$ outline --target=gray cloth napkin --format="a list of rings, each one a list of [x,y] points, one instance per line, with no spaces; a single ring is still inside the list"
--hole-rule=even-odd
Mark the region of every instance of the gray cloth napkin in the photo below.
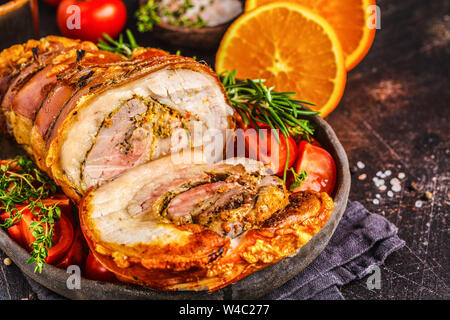
[[[362,278],[369,272],[371,267],[381,265],[390,254],[404,246],[405,242],[397,237],[397,228],[383,217],[369,212],[359,202],[349,202],[347,209],[328,245],[320,255],[306,268],[299,274],[280,288],[263,298],[273,300],[283,299],[290,300],[310,299],[319,300],[340,300],[344,298],[337,287],[348,283],[353,280]],[[31,287],[39,299],[64,299],[58,295],[26,277]]]

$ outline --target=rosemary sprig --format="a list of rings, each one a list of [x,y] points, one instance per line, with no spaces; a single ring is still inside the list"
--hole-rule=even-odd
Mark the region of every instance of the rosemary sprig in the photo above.
[[[124,42],[123,34],[119,35],[118,41],[116,41],[107,34],[103,32],[103,36],[107,42],[101,39],[100,38],[97,44],[98,48],[105,51],[113,52],[120,55],[130,58],[135,48],[140,47],[137,43],[131,31],[127,28],[126,33],[129,42]],[[177,49],[175,55],[181,56],[181,51]],[[194,56],[191,58],[197,61],[197,57]]]
[[[126,35],[128,39],[128,42],[124,42],[123,34],[120,35],[117,41],[113,39],[107,34],[103,32],[103,37],[106,41],[106,43],[103,39],[99,39],[98,44],[97,43],[99,49],[116,53],[124,56],[128,58],[132,55],[134,49],[138,47],[138,45],[131,31],[128,28],[126,31]]]
[[[286,140],[287,152],[287,157],[283,174],[283,181],[286,182],[290,149],[288,141],[289,136],[300,137],[309,141],[310,136],[314,134],[314,126],[309,120],[300,118],[303,116],[319,114],[315,111],[307,110],[303,105],[315,105],[307,101],[291,98],[297,93],[291,92],[276,92],[273,87],[268,88],[265,84],[265,80],[261,79],[250,79],[239,81],[236,78],[237,70],[231,71],[227,71],[220,75],[221,80],[232,105],[241,117],[246,127],[251,122],[259,132],[260,128],[259,123],[267,125],[272,129],[278,143],[280,142],[278,133],[276,129],[280,130]],[[294,183],[302,183],[301,173],[294,175]]]
[[[51,206],[47,206],[41,201],[49,197],[57,191],[57,187],[54,183],[45,173],[38,169],[34,163],[29,159],[24,157],[19,157],[0,166],[0,212],[10,212],[9,217],[4,220],[0,227],[9,228],[19,222],[22,218],[22,213],[26,210],[30,210],[34,216],[34,221],[30,225],[33,235],[37,240],[30,245],[32,251],[28,263],[35,263],[35,271],[41,272],[46,263],[44,259],[48,256],[48,252],[53,244],[53,227],[55,222],[59,220],[61,213],[57,203]]]
[[[293,136],[300,136],[309,140],[309,136],[314,134],[314,127],[310,121],[302,118],[300,116],[318,114],[318,112],[304,109],[304,105],[316,105],[307,101],[291,98],[296,92],[276,92],[273,87],[268,88],[265,84],[265,79],[249,79],[242,81],[236,80],[236,70],[231,72],[227,71],[220,76],[225,89],[233,106],[240,115],[246,126],[250,124],[250,120],[257,129],[259,129],[257,122],[268,125],[273,129],[279,129],[286,137]]]

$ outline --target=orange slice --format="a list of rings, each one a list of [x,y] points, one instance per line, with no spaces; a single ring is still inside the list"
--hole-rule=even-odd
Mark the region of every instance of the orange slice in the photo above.
[[[275,90],[297,92],[296,98],[313,102],[317,105],[312,108],[321,112],[322,117],[328,115],[338,104],[344,91],[346,80],[346,73],[343,54],[338,38],[332,28],[324,19],[305,8],[298,5],[283,2],[265,5],[242,15],[231,25],[223,38],[216,56],[216,71],[220,73],[227,70],[237,70],[237,78],[267,79],[267,87],[275,86]]]
[[[373,42],[375,35],[375,28],[369,28],[367,22],[372,20],[372,15],[374,11],[369,9],[375,5],[375,0],[283,0],[288,2],[301,5],[320,15],[327,20],[337,33],[343,49],[344,53],[346,69],[348,71],[354,68],[365,56],[368,52]],[[277,2],[276,0],[247,0],[245,10],[248,11],[267,4]]]

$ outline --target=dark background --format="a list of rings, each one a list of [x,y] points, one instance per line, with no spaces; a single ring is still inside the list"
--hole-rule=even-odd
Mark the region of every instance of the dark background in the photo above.
[[[450,194],[449,190],[450,148],[449,142],[450,98],[450,0],[412,0],[394,1],[380,0],[376,2],[381,7],[381,28],[377,33],[371,50],[362,63],[349,73],[345,94],[338,107],[327,119],[334,129],[347,152],[352,170],[352,185],[350,200],[359,201],[371,211],[382,215],[399,227],[399,236],[406,241],[406,246],[389,257],[381,268],[381,290],[367,290],[366,279],[355,281],[340,289],[346,299],[450,299],[450,263],[449,214]],[[136,31],[134,15],[138,4],[138,0],[126,0],[129,18],[127,25],[135,34],[140,45],[159,47],[174,52],[181,49],[183,55],[195,55],[213,65],[215,50],[210,52],[171,47],[156,41],[148,34],[140,34]],[[0,262],[0,281],[6,281],[9,287],[21,288],[16,293],[0,292],[0,299],[11,299],[32,298],[31,290],[15,266],[7,267]],[[56,25],[55,10],[39,0],[41,23],[41,36],[59,33]],[[390,169],[393,175],[386,179],[387,191],[379,191],[372,180],[378,171],[384,171]],[[391,198],[386,195],[390,187],[389,180],[402,172],[406,176],[401,182],[402,189]],[[360,170],[356,164],[360,161],[366,166]],[[379,205],[372,202],[379,193]],[[431,193],[431,199],[425,198],[425,192]],[[0,252],[1,261],[6,257]],[[362,174],[367,176],[363,181]]]

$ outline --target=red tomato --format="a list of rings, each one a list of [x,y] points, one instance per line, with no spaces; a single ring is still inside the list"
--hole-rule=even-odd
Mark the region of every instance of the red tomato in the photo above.
[[[114,274],[101,265],[92,253],[90,251],[86,260],[85,269],[85,274],[86,278],[93,280],[103,281],[108,282],[113,282],[117,280],[117,279]]]
[[[20,221],[15,224],[9,228],[7,230],[11,238],[17,243],[21,246],[25,248],[26,247],[24,238],[22,234],[21,223]],[[10,217],[10,212],[5,212],[1,214],[0,215],[1,221],[5,221],[6,219]],[[15,207],[19,210],[20,210],[21,207]]]
[[[102,37],[102,33],[106,33],[113,38],[117,37],[124,27],[127,19],[127,12],[124,3],[120,0],[93,0],[89,1],[77,0],[63,0],[58,7],[57,12],[57,20],[59,28],[63,35],[67,37],[78,39],[91,41],[96,43]]]
[[[287,157],[288,157],[286,139],[279,131],[279,144],[275,135],[271,129],[263,129],[258,132],[258,131],[252,128],[248,128],[242,132],[237,134],[238,143],[237,144],[238,148],[237,153],[238,156],[242,156],[242,152],[239,149],[242,142],[239,142],[239,139],[245,139],[245,156],[260,161],[269,166],[269,167],[273,174],[279,175],[283,173]],[[292,166],[296,160],[297,148],[295,141],[291,136],[287,140],[289,147],[289,153],[288,168]]]
[[[48,253],[48,257],[45,259],[48,264],[53,264],[62,258],[69,249],[70,248],[74,238],[73,226],[68,217],[68,210],[70,213],[70,206],[64,207],[64,205],[59,205],[62,211],[60,220],[55,223],[54,228],[53,244]],[[21,227],[22,225],[22,232],[25,242],[28,246],[37,239],[32,235],[32,231],[30,228],[31,223],[35,220],[35,215],[29,210],[27,209],[22,212]]]
[[[307,174],[305,181],[293,191],[295,192],[307,190],[311,190],[319,192],[325,192],[331,195],[334,189],[336,181],[336,166],[333,158],[327,151],[322,148],[307,142],[308,141],[301,141],[298,147],[298,158],[295,167],[295,171],[298,173],[305,170]]]
[[[71,265],[75,265],[82,266],[83,262],[86,257],[87,249],[87,245],[84,238],[80,228],[77,228],[75,231],[74,239],[69,249],[64,256],[56,265],[59,268],[68,269],[66,268]]]
[[[48,4],[56,7],[62,0],[43,0],[44,2]]]

